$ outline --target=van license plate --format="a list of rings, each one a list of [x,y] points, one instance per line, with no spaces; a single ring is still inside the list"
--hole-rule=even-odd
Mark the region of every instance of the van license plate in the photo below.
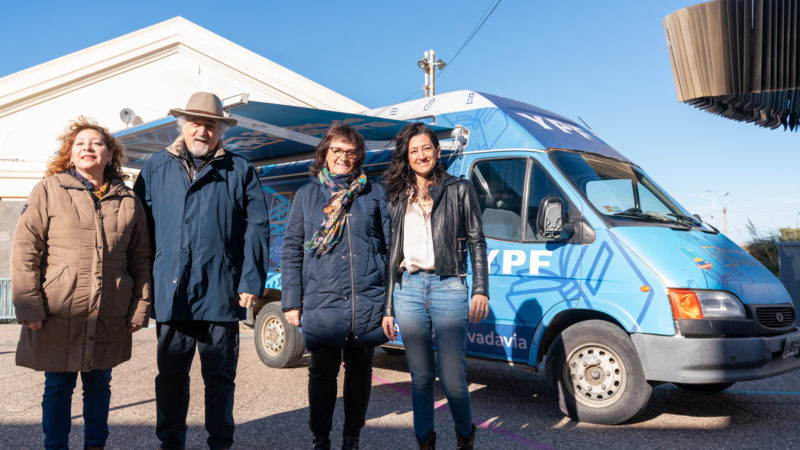
[[[793,336],[787,339],[785,345],[783,353],[783,358],[785,358],[797,355],[800,351],[800,335],[796,335],[798,336]]]

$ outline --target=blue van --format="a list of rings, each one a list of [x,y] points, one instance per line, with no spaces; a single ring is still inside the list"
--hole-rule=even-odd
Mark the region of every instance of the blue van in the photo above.
[[[368,174],[379,176],[392,157],[386,141],[408,121],[425,121],[444,138],[442,155],[450,173],[471,180],[479,196],[490,265],[490,317],[468,329],[468,355],[544,370],[564,413],[575,420],[606,424],[623,423],[640,413],[648,404],[654,385],[670,382],[690,390],[721,391],[736,382],[778,375],[800,367],[800,332],[795,325],[795,311],[790,296],[776,277],[723,234],[690,214],[639,167],[583,127],[570,120],[522,102],[472,91],[457,91],[368,111],[362,116],[240,100],[228,109],[241,123],[225,136],[226,147],[250,156],[257,168],[270,206],[271,246],[270,276],[262,299],[253,310],[256,348],[263,362],[273,368],[295,365],[304,352],[301,334],[286,322],[280,310],[280,252],[283,232],[296,188],[307,182],[310,151],[332,121],[346,121],[364,133],[371,149],[364,167]],[[170,143],[177,132],[170,118],[119,134],[133,158],[132,165],[140,164],[149,153]],[[402,340],[387,346],[389,351],[402,351]]]

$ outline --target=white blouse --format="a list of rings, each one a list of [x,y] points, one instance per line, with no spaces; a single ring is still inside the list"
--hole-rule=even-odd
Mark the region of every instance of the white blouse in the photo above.
[[[419,270],[435,270],[434,252],[430,218],[426,219],[422,209],[416,202],[410,202],[407,207],[404,219],[403,232],[403,247],[404,261],[400,264],[401,270],[404,268],[410,272],[415,272]]]

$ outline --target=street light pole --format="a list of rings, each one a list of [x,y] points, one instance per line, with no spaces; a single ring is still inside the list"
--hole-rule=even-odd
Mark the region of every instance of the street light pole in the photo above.
[[[713,190],[707,190],[704,192],[715,194],[711,197],[702,195],[699,197],[709,199],[712,201],[712,214],[711,216],[712,222],[715,227],[717,226],[715,214],[715,206],[716,200],[720,200],[720,204],[722,199],[730,194],[730,192],[726,192],[723,194],[718,194]],[[726,206],[722,207],[724,223],[723,233],[727,234],[727,219],[726,215],[727,211]]]
[[[425,72],[425,85],[422,87],[425,92],[425,97],[434,96],[435,94],[435,69],[439,69],[440,71],[446,67],[446,63],[440,59],[435,61],[435,53],[433,49],[424,52],[424,58],[419,60],[417,63],[420,68]]]
[[[700,195],[701,198],[705,198],[706,199],[711,200],[712,204],[711,213],[711,220],[712,224],[716,227],[715,214],[715,199],[712,197],[707,196],[703,195]]]
[[[727,214],[726,206],[724,206],[722,207],[723,215],[723,232],[726,236],[728,234],[727,227],[727,217],[726,212]]]

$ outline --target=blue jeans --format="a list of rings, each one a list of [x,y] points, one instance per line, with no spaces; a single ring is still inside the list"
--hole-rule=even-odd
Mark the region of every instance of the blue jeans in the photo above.
[[[447,277],[421,272],[411,274],[404,272],[400,283],[396,283],[393,298],[396,318],[405,348],[406,357],[412,380],[412,401],[414,416],[414,427],[417,437],[423,440],[434,431],[434,384],[437,372],[457,430],[462,436],[469,436],[472,428],[471,401],[466,378],[465,366],[468,314],[468,294],[465,282],[457,277]]]
[[[69,436],[71,425],[71,412],[72,396],[76,383],[78,372],[45,372],[45,385],[42,403],[42,427],[44,434],[44,445],[46,449],[67,449],[69,445]],[[111,369],[80,372],[83,390],[84,445],[88,447],[104,446],[109,435],[108,424],[108,416],[111,392],[110,391]]]

